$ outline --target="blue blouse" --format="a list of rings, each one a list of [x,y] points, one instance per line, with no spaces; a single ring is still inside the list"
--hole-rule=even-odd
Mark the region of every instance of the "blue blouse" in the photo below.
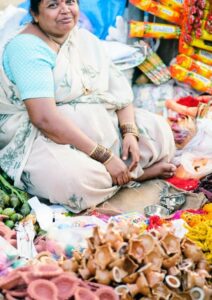
[[[21,100],[25,100],[31,98],[43,98],[47,97],[50,98],[54,97],[54,80],[52,71],[55,66],[57,54],[46,44],[43,40],[36,36],[31,34],[19,34],[14,38],[6,45],[3,57],[3,64],[4,70],[9,79],[16,85],[18,89],[20,94]]]

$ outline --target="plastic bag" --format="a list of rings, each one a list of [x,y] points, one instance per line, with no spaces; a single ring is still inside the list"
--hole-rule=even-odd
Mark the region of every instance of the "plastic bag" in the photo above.
[[[114,26],[116,21],[116,17],[118,16],[122,16],[124,12],[127,0],[90,0],[91,1],[84,0],[80,0],[79,5],[80,3],[80,9],[89,19],[94,29],[93,33],[101,39],[105,39],[105,38],[108,34],[108,30],[110,26]]]
[[[62,220],[59,220],[52,224],[52,226],[48,228],[47,236],[50,240],[54,240],[56,242],[65,249],[69,247],[80,250],[87,247],[87,243],[86,239],[92,235],[93,229],[95,226],[99,226],[101,229],[101,231],[105,231],[107,226],[105,222],[100,219],[93,216],[80,216],[76,217],[67,218]]]
[[[200,179],[204,177],[212,172],[212,156],[201,155],[198,153],[196,154],[187,152],[182,155],[181,161],[181,165],[177,170],[175,175],[180,178],[193,178]]]

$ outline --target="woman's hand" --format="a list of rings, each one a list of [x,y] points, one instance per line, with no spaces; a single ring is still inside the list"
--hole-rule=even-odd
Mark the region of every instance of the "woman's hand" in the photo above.
[[[121,159],[117,156],[113,155],[112,159],[107,163],[106,162],[105,166],[107,170],[110,174],[114,185],[123,185],[128,183],[131,179],[130,173],[127,167]]]
[[[123,149],[122,158],[123,160],[127,160],[130,155],[132,160],[132,161],[128,169],[129,169],[130,172],[134,170],[137,166],[138,163],[140,159],[140,153],[139,149],[138,142],[135,136],[129,133],[130,134],[126,134],[123,140]]]

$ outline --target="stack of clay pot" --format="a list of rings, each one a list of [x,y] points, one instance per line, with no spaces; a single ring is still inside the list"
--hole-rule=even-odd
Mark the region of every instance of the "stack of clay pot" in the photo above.
[[[167,229],[161,227],[160,231],[152,230],[139,234],[140,230],[137,226],[117,226],[109,224],[107,230],[104,234],[100,232],[99,227],[94,228],[93,236],[88,239],[88,247],[83,253],[75,252],[70,260],[65,260],[60,262],[63,269],[70,272],[73,272],[85,280],[96,282],[114,287],[121,300],[140,299],[151,299],[149,300],[163,299],[182,300],[189,299],[208,300],[212,299],[212,289],[211,282],[210,267],[204,257],[202,250],[187,238],[180,239]]]
[[[21,299],[30,300],[66,300],[70,299],[75,300],[118,300],[118,296],[112,288],[95,283],[85,282],[75,276],[70,272],[66,272],[59,266],[57,262],[52,259],[50,253],[39,253],[39,259],[34,260],[32,265],[25,266],[12,271],[6,276],[0,278],[0,288],[2,299],[13,300]]]

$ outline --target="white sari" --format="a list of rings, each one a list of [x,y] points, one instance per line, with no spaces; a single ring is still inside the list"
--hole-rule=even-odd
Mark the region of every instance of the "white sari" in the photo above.
[[[26,190],[30,193],[48,199],[53,203],[58,203],[68,206],[71,211],[79,212],[89,207],[94,206],[108,199],[119,190],[119,186],[113,186],[111,177],[104,165],[94,160],[71,145],[60,145],[47,138],[37,129],[33,126],[29,119],[24,103],[20,100],[19,93],[15,85],[6,76],[1,65],[0,74],[0,166],[14,181],[15,186]],[[58,54],[55,67],[53,71],[55,84],[55,100],[61,113],[67,116],[76,123],[83,132],[96,142],[112,150],[116,155],[120,156],[122,144],[116,111],[128,105],[133,99],[132,90],[123,74],[117,70],[105,55],[104,51],[98,39],[90,33],[84,30],[75,28],[71,33]],[[168,124],[161,117],[140,109],[135,109],[136,122],[140,133],[139,145],[141,153],[141,160],[133,175],[135,177],[141,176],[144,169],[161,160],[170,161],[174,154],[175,149],[173,137]],[[90,93],[85,95],[85,89]]]

